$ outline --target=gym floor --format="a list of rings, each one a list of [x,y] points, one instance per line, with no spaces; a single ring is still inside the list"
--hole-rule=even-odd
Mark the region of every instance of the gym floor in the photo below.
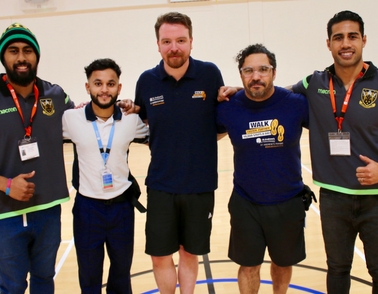
[[[238,293],[237,278],[238,266],[227,258],[229,231],[230,227],[227,206],[228,200],[232,190],[233,162],[233,151],[229,138],[225,137],[218,142],[219,150],[219,186],[216,192],[216,199],[211,240],[211,252],[207,255],[199,257],[199,271],[195,293],[202,294],[223,294]],[[326,293],[326,261],[321,231],[318,205],[314,203],[307,213],[305,230],[307,258],[293,268],[293,274],[288,294],[301,293]],[[76,190],[70,189],[71,200],[62,205],[62,242],[58,254],[55,281],[57,294],[73,294],[80,293],[78,279],[76,257],[72,229],[72,215],[71,211]],[[136,209],[135,226],[135,246],[132,270],[131,268],[133,293],[159,293],[154,280],[150,257],[144,253],[145,237],[144,233],[145,215],[140,213]],[[130,169],[140,184],[142,191],[140,201],[146,206],[146,195],[144,182],[150,158],[148,147],[137,144],[130,145],[129,161]],[[371,280],[365,265],[362,242],[358,239],[356,243],[354,260],[352,272],[352,282],[351,293],[371,293]],[[309,154],[308,133],[305,129],[301,139],[302,159],[302,172],[304,181],[318,194],[318,188],[312,184],[311,165]],[[271,280],[269,271],[270,263],[269,255],[266,255],[261,270],[261,282],[260,293],[272,293]],[[73,157],[71,144],[65,144],[65,155],[68,187],[71,187],[70,177]],[[104,294],[109,262],[106,257],[104,267]],[[176,264],[178,255],[174,255]]]

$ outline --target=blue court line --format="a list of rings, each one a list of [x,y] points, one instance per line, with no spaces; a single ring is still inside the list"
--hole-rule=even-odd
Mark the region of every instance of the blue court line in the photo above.
[[[218,279],[200,280],[195,283],[197,284],[218,283],[236,283],[238,279],[234,278],[230,278],[228,279]],[[295,289],[306,293],[319,294],[324,294],[326,293],[322,292],[308,288],[296,285],[291,284],[290,283],[289,288]],[[159,289],[155,289],[145,292],[141,293],[143,294],[148,294],[159,293]],[[266,280],[261,280],[260,283],[263,284],[272,284],[272,281]],[[178,283],[175,287],[179,287]]]

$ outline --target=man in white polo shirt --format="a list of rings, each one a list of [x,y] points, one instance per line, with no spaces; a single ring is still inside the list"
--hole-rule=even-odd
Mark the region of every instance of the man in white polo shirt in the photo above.
[[[140,193],[139,186],[131,175],[127,162],[130,142],[147,143],[149,131],[137,114],[123,115],[120,109],[115,103],[123,85],[118,82],[122,70],[112,59],[97,59],[85,68],[88,81],[86,85],[87,92],[91,97],[91,102],[83,108],[66,111],[63,116],[63,137],[72,141],[75,145],[75,158],[73,174],[73,183],[77,191],[73,209],[74,223],[74,234],[79,270],[79,280],[82,293],[101,294],[104,253],[105,244],[110,260],[110,266],[107,284],[107,293],[131,293],[130,270],[133,253],[134,229],[134,206]]]

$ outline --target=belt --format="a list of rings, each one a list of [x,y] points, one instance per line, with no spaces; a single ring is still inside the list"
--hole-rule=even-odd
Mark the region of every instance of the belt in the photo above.
[[[100,199],[83,196],[84,195],[78,194],[84,197],[89,198],[95,201],[103,203],[105,205],[111,205],[117,203],[121,203],[125,202],[130,201],[135,208],[137,208],[138,211],[142,213],[146,212],[147,210],[138,200],[134,195],[130,195],[132,194],[132,192],[130,188],[120,195],[110,199]]]
[[[127,195],[124,193],[120,195],[110,199],[101,199],[91,198],[91,199],[102,203],[106,205],[110,205],[114,203],[120,203],[127,202],[128,200]]]

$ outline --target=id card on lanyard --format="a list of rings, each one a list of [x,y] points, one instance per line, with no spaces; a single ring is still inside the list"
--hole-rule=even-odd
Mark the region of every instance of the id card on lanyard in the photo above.
[[[23,138],[18,141],[18,147],[21,160],[24,161],[34,158],[39,157],[39,151],[38,147],[37,138],[31,136],[32,130],[32,125],[33,119],[37,111],[37,106],[39,94],[39,91],[36,85],[34,83],[33,89],[34,91],[35,101],[32,108],[29,122],[26,126],[22,110],[20,105],[18,99],[17,95],[14,89],[7,79],[7,75],[3,75],[3,80],[6,84],[10,92],[14,102],[22,121],[25,130],[25,134]]]
[[[107,168],[107,162],[109,157],[113,139],[114,135],[115,121],[113,121],[108,141],[107,147],[105,149],[103,146],[99,130],[97,126],[96,121],[92,121],[92,125],[94,129],[100,152],[101,155],[104,163],[104,168],[100,171],[101,173],[102,182],[103,190],[108,190],[113,188],[114,186],[113,180],[113,176],[112,172],[108,166]]]
[[[330,146],[330,154],[334,156],[350,156],[351,154],[350,139],[350,133],[348,132],[331,132],[328,134]]]
[[[335,96],[333,83],[332,76],[330,76],[329,85],[330,94],[330,98],[333,110],[334,115],[337,122],[338,132],[329,132],[328,134],[330,150],[330,155],[335,156],[351,156],[350,132],[342,132],[342,125],[344,118],[345,114],[347,110],[355,82],[355,81],[363,76],[368,65],[364,63],[363,68],[359,74],[356,79],[349,88],[344,98],[343,104],[341,110],[340,116],[337,116],[336,111],[336,100]]]

